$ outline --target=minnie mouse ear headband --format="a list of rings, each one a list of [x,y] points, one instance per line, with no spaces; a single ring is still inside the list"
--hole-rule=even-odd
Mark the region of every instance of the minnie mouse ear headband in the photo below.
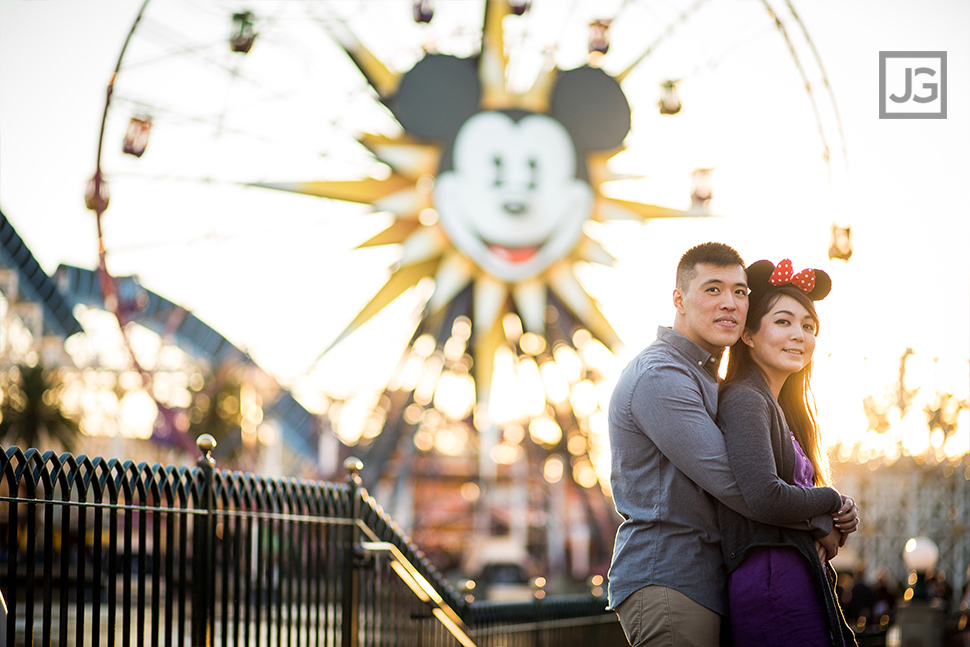
[[[831,287],[831,279],[827,273],[818,269],[807,269],[795,274],[790,259],[784,259],[776,266],[767,260],[761,260],[754,263],[747,268],[747,281],[751,292],[748,303],[752,306],[769,288],[790,285],[800,290],[813,301],[819,301],[829,294]]]

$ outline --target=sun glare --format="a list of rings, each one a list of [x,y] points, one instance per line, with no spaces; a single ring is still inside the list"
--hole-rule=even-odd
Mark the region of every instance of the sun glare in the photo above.
[[[386,169],[385,174],[354,180],[271,183],[258,186],[313,196],[365,204],[394,217],[388,227],[360,245],[364,248],[397,245],[401,253],[386,282],[331,345],[331,349],[423,280],[434,280],[421,323],[387,389],[410,393],[414,404],[439,410],[448,420],[459,421],[474,411],[476,429],[527,424],[534,443],[550,448],[570,441],[577,454],[603,455],[600,439],[588,438],[591,418],[606,407],[619,337],[575,271],[584,264],[612,265],[614,259],[590,233],[589,223],[705,215],[612,197],[626,179],[610,172],[610,160],[624,150],[622,143],[629,129],[630,109],[617,80],[598,67],[598,53],[583,67],[563,72],[545,60],[527,83],[505,45],[509,32],[518,28],[508,2],[489,1],[484,8],[481,54],[476,60],[429,51],[408,69],[399,72],[391,61],[383,61],[348,32],[337,39],[399,125],[396,135],[366,133],[358,139]],[[334,422],[342,439],[353,444],[361,439],[373,401],[347,403]],[[431,429],[422,415],[404,410],[405,422],[421,426],[414,443],[454,455],[457,442],[449,428]],[[479,450],[501,465],[519,458],[515,443],[487,444]],[[586,458],[572,466],[578,483],[589,488],[597,473]],[[573,105],[587,113],[571,113]]]

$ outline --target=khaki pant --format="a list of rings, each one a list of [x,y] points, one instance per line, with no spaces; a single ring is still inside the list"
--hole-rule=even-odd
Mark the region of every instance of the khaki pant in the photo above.
[[[721,618],[719,614],[695,602],[675,589],[659,586],[648,586],[635,591],[615,609],[628,641],[634,647],[716,647],[719,643]]]

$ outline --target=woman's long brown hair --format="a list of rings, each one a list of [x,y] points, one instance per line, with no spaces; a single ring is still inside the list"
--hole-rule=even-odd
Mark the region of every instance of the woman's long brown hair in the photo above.
[[[778,401],[789,427],[813,465],[815,485],[826,485],[829,481],[828,461],[821,449],[814,397],[811,391],[811,362],[805,367],[787,378],[778,396]],[[816,334],[818,330],[818,318],[813,302],[799,289],[790,286],[768,287],[748,312],[746,327],[753,332],[760,330],[763,318],[781,296],[790,296],[803,305],[816,321]],[[750,348],[740,339],[730,348],[726,379],[727,384],[747,372],[750,366],[760,371],[751,356]]]

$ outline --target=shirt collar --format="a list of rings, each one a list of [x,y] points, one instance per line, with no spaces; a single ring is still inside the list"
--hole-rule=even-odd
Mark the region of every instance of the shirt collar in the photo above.
[[[657,338],[668,344],[687,357],[689,361],[708,372],[713,377],[717,380],[717,373],[723,352],[713,355],[693,341],[668,327],[659,326],[658,329]]]

